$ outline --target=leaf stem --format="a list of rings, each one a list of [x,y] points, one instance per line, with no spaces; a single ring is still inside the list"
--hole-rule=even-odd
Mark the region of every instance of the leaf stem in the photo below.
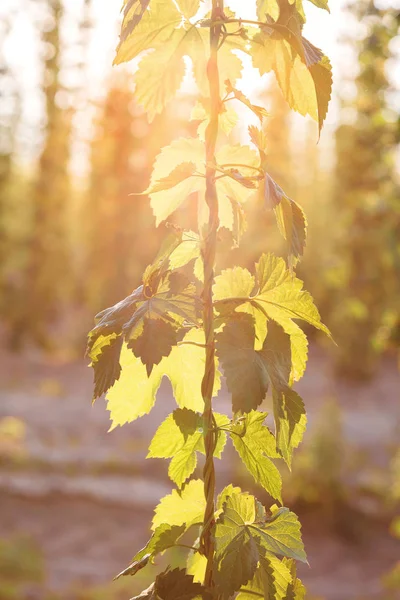
[[[215,422],[212,406],[212,400],[215,378],[215,344],[213,302],[212,293],[217,241],[217,233],[219,225],[218,206],[218,200],[215,180],[216,170],[215,152],[219,125],[220,100],[220,92],[218,62],[218,48],[224,24],[217,21],[223,13],[223,0],[212,0],[212,13],[211,18],[214,23],[210,26],[210,56],[207,66],[207,75],[210,92],[210,120],[206,130],[206,191],[205,198],[209,211],[209,217],[206,231],[200,231],[203,238],[202,254],[204,273],[203,304],[203,324],[205,336],[206,352],[205,369],[202,384],[202,394],[204,401],[204,410],[203,414],[204,426],[205,462],[203,474],[204,478],[204,491],[206,504],[200,542],[201,550],[207,560],[204,585],[209,588],[213,588],[213,567],[215,548],[214,535],[215,517],[215,477],[214,452],[217,441],[217,435],[214,430]]]

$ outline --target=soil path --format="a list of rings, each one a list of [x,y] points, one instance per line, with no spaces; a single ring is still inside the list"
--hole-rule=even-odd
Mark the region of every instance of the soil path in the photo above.
[[[0,537],[7,537],[19,530],[34,537],[43,549],[46,559],[49,586],[63,588],[73,582],[106,582],[129,561],[134,551],[146,542],[151,514],[148,509],[171,489],[161,461],[147,461],[144,477],[143,462],[148,442],[162,419],[173,406],[169,385],[163,384],[155,407],[151,414],[128,427],[120,428],[108,434],[108,415],[101,400],[91,407],[91,371],[82,363],[52,363],[37,356],[21,358],[3,353],[0,357],[0,418],[12,416],[22,419],[26,425],[25,447],[30,460],[18,468],[3,462],[0,471]],[[309,416],[309,439],[323,404],[335,397],[342,408],[343,431],[346,439],[367,457],[368,470],[360,470],[359,477],[362,482],[374,468],[387,469],[390,455],[399,441],[400,407],[398,400],[400,381],[395,363],[386,362],[374,381],[360,387],[337,382],[331,376],[328,358],[314,346],[311,351],[308,374],[297,388],[306,400]],[[311,594],[330,600],[351,600],[382,597],[380,577],[400,557],[400,545],[387,534],[385,526],[369,524],[357,541],[336,537],[325,531],[318,516],[307,515],[303,523],[304,537],[312,569],[302,569],[302,576]],[[233,462],[229,460],[219,474],[221,483],[235,477]],[[228,396],[223,391],[216,402],[217,410],[228,410]]]

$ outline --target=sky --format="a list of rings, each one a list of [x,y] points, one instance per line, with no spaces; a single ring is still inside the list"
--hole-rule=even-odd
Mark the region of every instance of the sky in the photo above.
[[[80,59],[81,50],[78,23],[82,13],[83,0],[66,0],[65,7],[63,38],[68,51],[65,55],[64,82],[67,87],[79,86],[83,91],[83,97],[74,98],[74,103],[82,104],[81,116],[83,130],[85,126],[82,112],[88,99],[95,100],[103,95],[105,88],[104,81],[110,76],[111,65],[118,36],[121,0],[93,0],[92,29],[87,44],[87,66],[84,73],[74,67]],[[8,63],[12,65],[15,77],[22,92],[23,126],[21,130],[21,145],[28,147],[35,146],[38,128],[43,125],[43,99],[40,93],[41,73],[38,51],[40,47],[37,28],[34,24],[44,17],[37,0],[0,0],[0,25],[5,23],[7,17],[11,27],[4,50]],[[354,48],[340,42],[344,35],[356,40],[362,33],[362,26],[350,18],[344,10],[345,0],[330,0],[331,14],[317,8],[310,2],[306,2],[307,18],[304,35],[331,58],[335,80],[342,82],[344,77],[351,82],[357,74]],[[226,4],[237,11],[244,18],[255,18],[255,3],[251,0],[226,0]],[[257,90],[260,85],[260,78],[257,71],[250,68],[240,87],[245,90]],[[337,102],[333,101],[325,126],[329,130],[337,120]],[[400,0],[390,0],[391,4],[400,6]],[[383,5],[390,1],[380,0]],[[341,83],[341,94],[345,84]]]

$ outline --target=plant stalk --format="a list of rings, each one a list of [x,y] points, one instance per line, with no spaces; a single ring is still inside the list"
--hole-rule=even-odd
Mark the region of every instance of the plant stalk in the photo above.
[[[212,400],[215,377],[215,349],[214,320],[212,294],[216,253],[217,233],[219,224],[218,209],[218,202],[215,178],[216,174],[215,161],[215,152],[219,126],[220,98],[218,62],[218,49],[221,33],[221,23],[210,26],[210,56],[207,66],[207,74],[210,91],[210,120],[206,130],[206,191],[205,198],[209,211],[209,216],[207,229],[203,237],[202,255],[204,271],[203,307],[203,324],[205,336],[206,352],[205,370],[202,385],[202,394],[204,401],[204,437],[206,458],[203,473],[206,504],[201,539],[201,549],[207,560],[204,585],[209,588],[213,588],[213,565],[215,546],[214,540],[215,482],[214,452],[217,439],[217,435],[212,407]],[[223,0],[212,0],[212,21],[217,21],[223,16]]]

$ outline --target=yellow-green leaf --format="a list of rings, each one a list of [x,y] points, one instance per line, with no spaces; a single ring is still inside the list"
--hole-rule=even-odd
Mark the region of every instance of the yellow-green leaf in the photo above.
[[[187,528],[192,525],[201,523],[203,519],[205,507],[204,484],[202,480],[192,480],[180,491],[174,490],[168,495],[162,498],[155,510],[155,514],[152,523],[152,529],[154,530],[162,524],[167,523],[170,525],[181,525],[186,524]]]
[[[275,499],[282,502],[281,493],[282,483],[279,471],[269,458],[279,458],[280,456],[276,450],[276,442],[274,437],[267,427],[263,424],[267,414],[261,412],[253,411],[239,419],[237,423],[231,426],[231,438],[234,446],[246,467],[257,482]]]

